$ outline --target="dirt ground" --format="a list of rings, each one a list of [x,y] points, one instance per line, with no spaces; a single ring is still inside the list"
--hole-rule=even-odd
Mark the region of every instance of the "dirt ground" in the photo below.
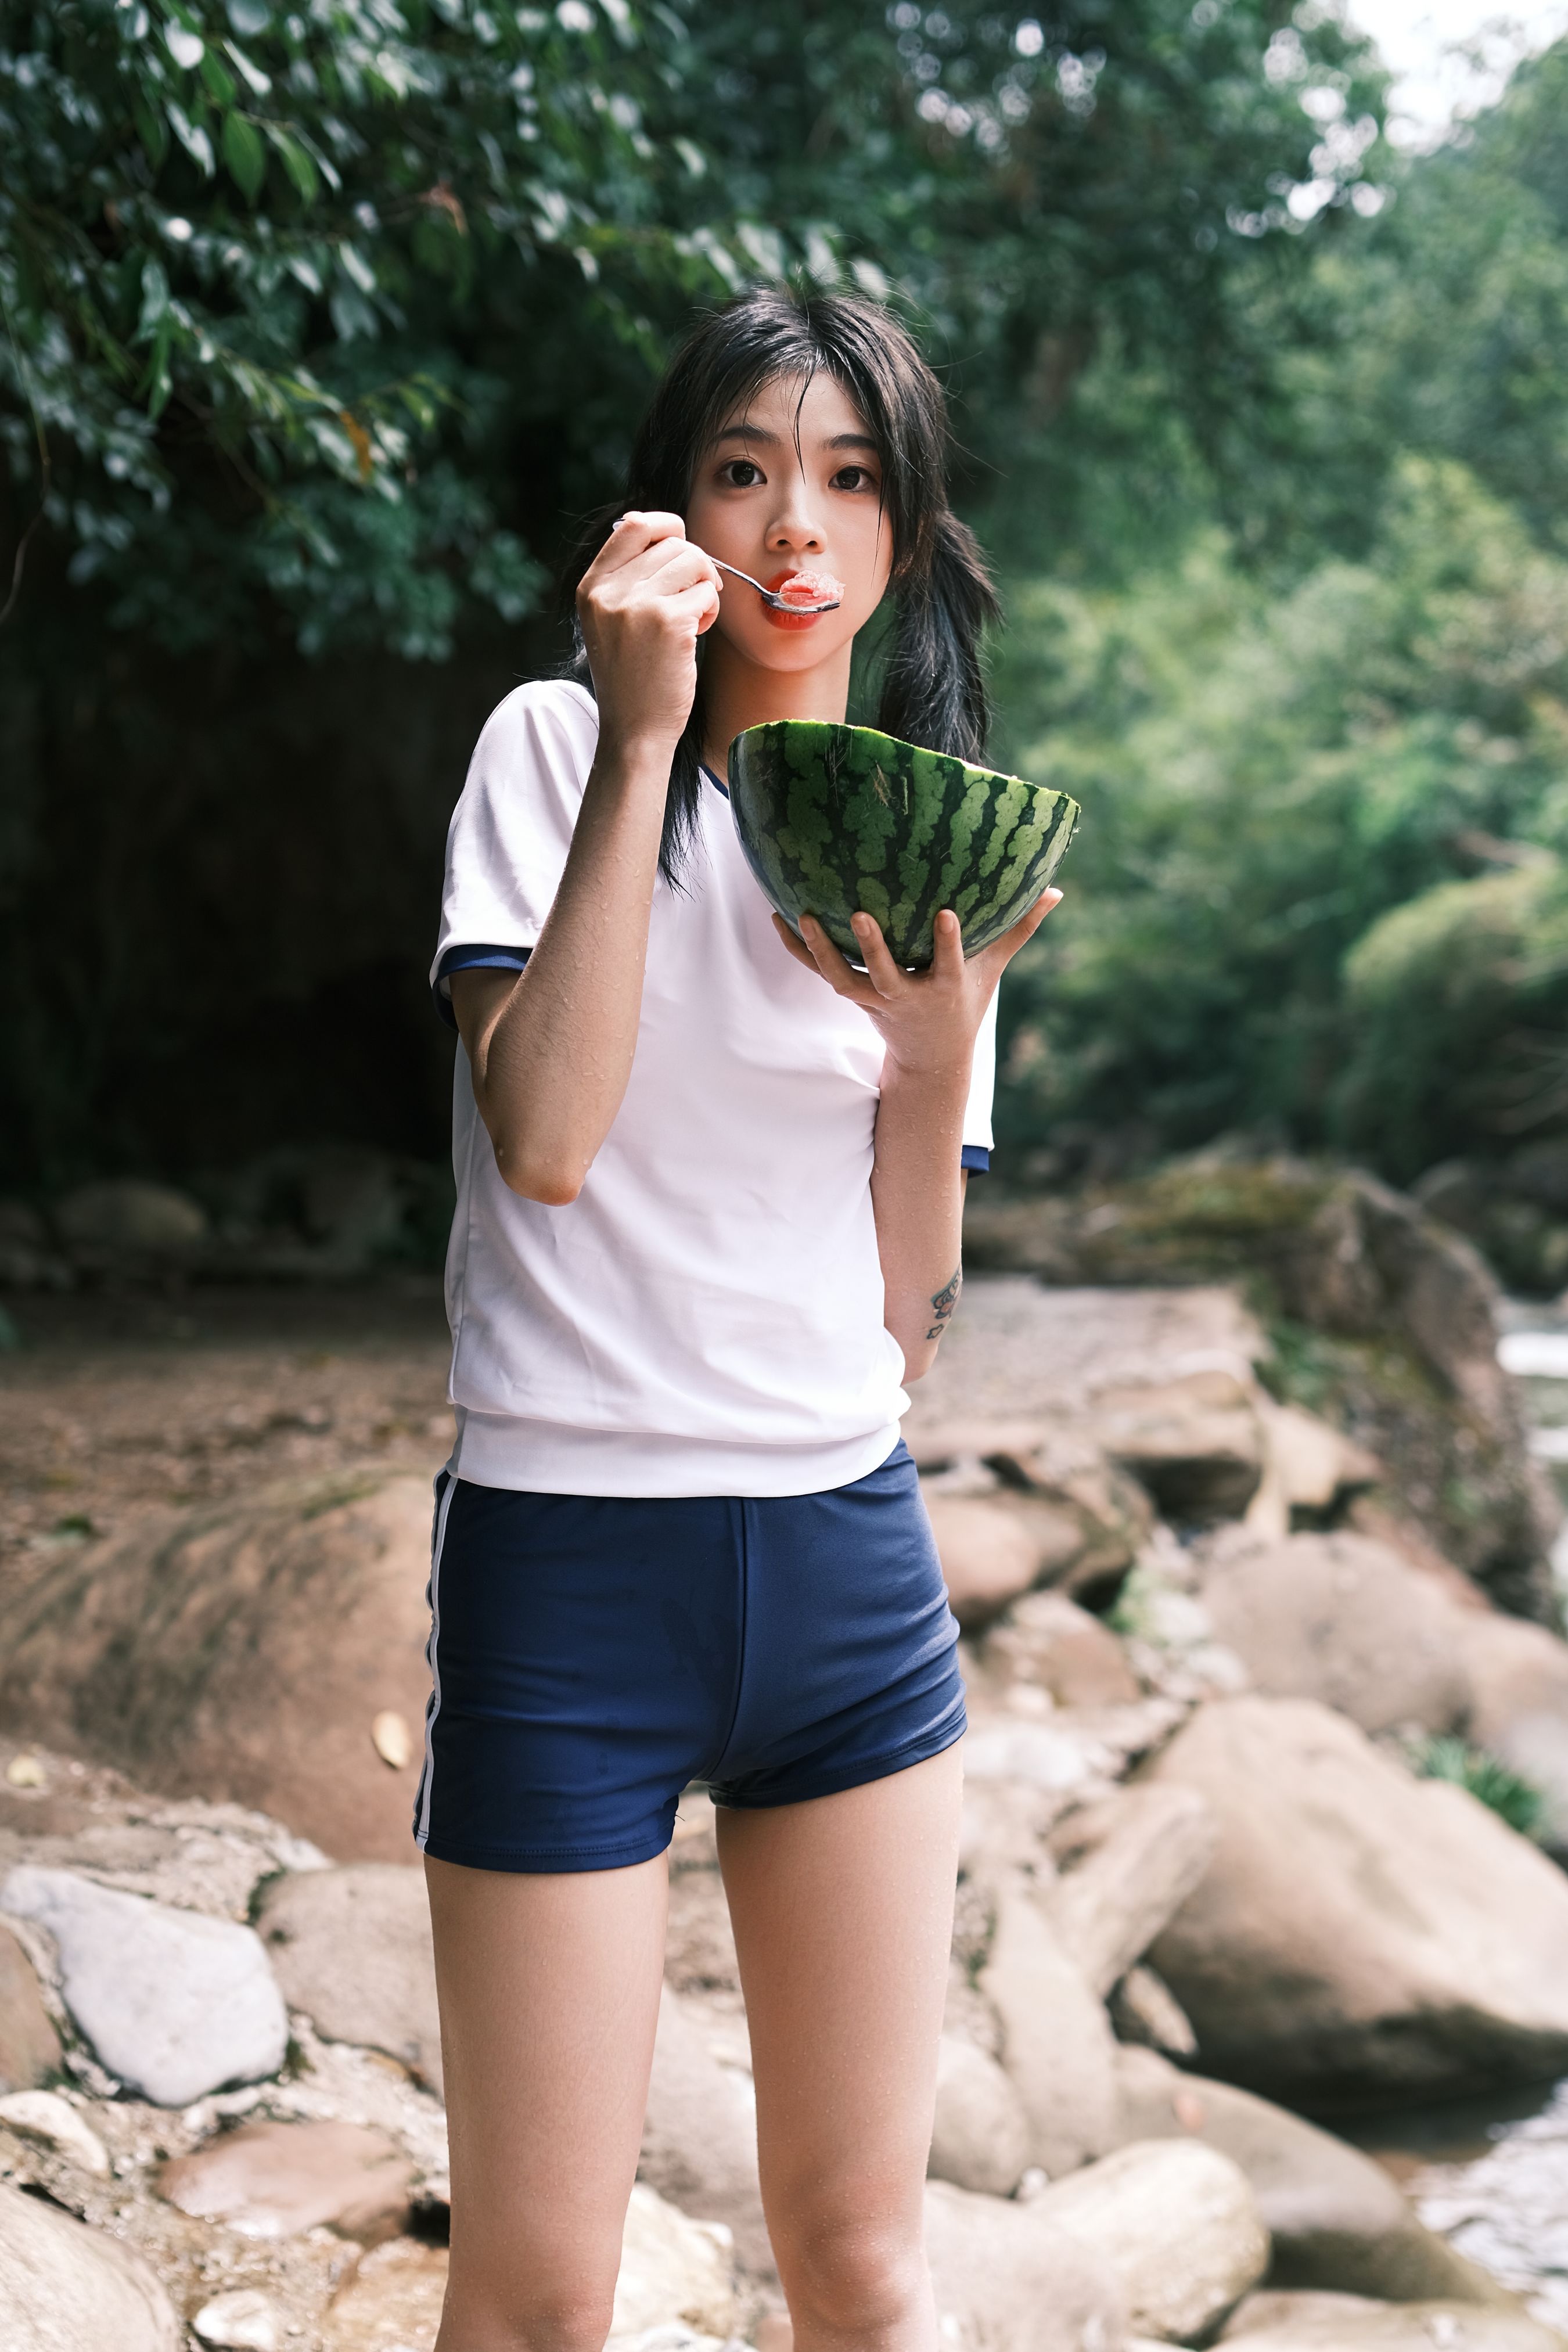
[[[435,1473],[451,1444],[452,1418],[445,1399],[448,1340],[438,1278],[402,1275],[365,1286],[308,1289],[194,1286],[179,1292],[9,1296],[5,1303],[21,1344],[0,1355],[0,1609],[17,1597],[64,1546],[121,1531],[142,1514],[173,1506],[225,1499],[275,1476],[375,1458]]]

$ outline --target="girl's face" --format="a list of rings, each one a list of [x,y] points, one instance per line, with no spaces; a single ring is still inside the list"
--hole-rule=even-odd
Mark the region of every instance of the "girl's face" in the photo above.
[[[802,394],[800,378],[777,378],[763,385],[718,434],[698,461],[686,515],[688,538],[710,553],[751,573],[770,590],[801,569],[829,572],[843,584],[843,600],[834,611],[816,615],[776,613],[742,582],[726,578],[715,632],[752,665],[773,670],[808,671],[842,652],[876,610],[888,586],[895,552],[881,503],[881,458],[864,420],[831,373],[818,370]]]

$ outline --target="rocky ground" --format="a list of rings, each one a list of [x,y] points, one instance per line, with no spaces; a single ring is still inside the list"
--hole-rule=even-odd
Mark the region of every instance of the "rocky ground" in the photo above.
[[[1568,1654],[1551,1620],[1552,1500],[1531,1461],[1520,1391],[1496,1366],[1497,1300],[1478,1261],[1394,1196],[1319,1190],[1265,1261],[1274,1291],[1229,1261],[1237,1191],[1179,1286],[1075,1261],[1044,1284],[1029,1264],[1064,1242],[1003,1202],[975,1247],[998,1271],[977,1280],[909,1420],[963,1636],[972,1706],[965,1832],[929,2199],[929,2237],[947,2340],[960,2352],[1064,2352],[1253,2337],[1255,2352],[1544,2352],[1568,2342],[1568,2118],[1549,2087],[1568,2067]],[[174,1263],[110,1291],[35,1281],[7,1301],[25,1344],[0,1361],[6,1485],[0,1571],[0,2314],[7,2352],[170,2352],[180,2345],[423,2352],[434,2342],[446,2258],[445,2134],[427,1930],[408,1846],[430,1475],[445,1451],[444,1339],[433,1285],[307,1292],[184,1281]],[[614,2340],[646,2352],[743,2343],[785,2352],[755,2179],[745,2023],[705,1800],[687,1798],[674,1849],[668,1980],[638,2189],[629,2214]],[[1414,2159],[1391,2117],[1466,2100],[1521,2116],[1464,2161]]]

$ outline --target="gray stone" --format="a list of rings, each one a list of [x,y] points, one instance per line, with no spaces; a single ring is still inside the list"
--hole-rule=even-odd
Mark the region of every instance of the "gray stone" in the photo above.
[[[1142,1955],[1202,1878],[1215,1852],[1218,1831],[1205,1801],[1194,1790],[1177,1787],[1135,1786],[1076,1810],[1056,1829],[1049,1843],[1061,1875],[1042,1899],[1051,1923],[1092,1991],[1103,1998]]]
[[[1018,2094],[1007,2074],[994,2057],[965,2039],[944,2032],[939,2043],[934,2131],[928,2168],[930,2176],[965,2189],[1006,2197],[1016,2189],[1029,2159],[1030,2131]]]
[[[1249,2352],[1563,2352],[1563,2338],[1520,2311],[1489,2310],[1437,2301],[1384,2304],[1346,2294],[1268,2292],[1247,2298],[1226,2329],[1223,2341],[1246,2343]]]
[[[737,2259],[752,2272],[771,2272],[773,2259],[763,2215],[758,2173],[754,2109],[748,2086],[716,2057],[710,2043],[700,2001],[665,1986],[662,1992],[639,2166],[639,2178],[680,2208],[727,2225],[733,2233]]]
[[[183,2333],[163,2289],[143,2261],[118,2241],[81,2224],[56,2207],[0,2183],[0,2337],[6,2352],[182,2352]]]
[[[226,2084],[261,2079],[277,2072],[287,2054],[288,2027],[284,2005],[260,1942],[250,1928],[102,1887],[69,1873],[22,1864],[0,1886],[0,1907],[47,1927],[59,1948],[62,1995],[79,2028],[108,2071],[157,2105],[182,2106]]]
[[[0,2093],[27,2090],[45,2083],[59,2067],[62,2058],[58,2032],[44,2006],[34,1970],[14,1934],[0,1925]]]
[[[1374,1735],[1408,1727],[1449,1733],[1463,1723],[1470,1696],[1465,1654],[1473,1612],[1458,1609],[1440,1586],[1387,1546],[1351,1531],[1295,1535],[1253,1546],[1231,1538],[1203,1579],[1202,1596],[1215,1637],[1243,1659],[1257,1690],[1270,1696],[1320,1699]]]
[[[199,1251],[209,1235],[208,1219],[200,1205],[187,1195],[164,1186],[133,1180],[106,1180],[84,1185],[65,1197],[55,1209],[55,1223],[64,1241],[79,1255],[95,1259],[108,1255],[180,1259]]]
[[[1193,1788],[1206,1799],[1219,1825],[1219,1843],[1205,1876],[1156,1942],[1150,1958],[1192,2021],[1209,2068],[1291,2104],[1363,2104],[1373,2098],[1435,2099],[1550,2078],[1568,2068],[1568,1880],[1538,1851],[1460,1788],[1415,1779],[1344,1718],[1313,1703],[1248,1696],[1215,1702],[1198,1711],[1150,1768],[1155,1784]]]
[[[1191,2057],[1197,2053],[1197,2040],[1191,2022],[1156,1971],[1140,1964],[1130,1970],[1112,1991],[1109,2005],[1113,2028],[1120,2042],[1142,2046],[1176,2057]]]
[[[1107,2014],[1030,1895],[1016,1884],[998,1893],[995,1927],[980,1986],[1001,2022],[1003,2063],[1018,2094],[1028,2126],[1030,2158],[1053,2179],[1114,2146],[1117,2122],[1116,2048]]]
[[[161,2168],[159,2191],[168,2201],[193,2217],[222,2221],[243,2236],[280,2239],[321,2225],[370,2245],[397,2234],[406,2221],[412,2167],[384,2134],[370,2127],[332,2120],[245,2124]]]
[[[1420,2221],[1387,2173],[1371,2158],[1289,2112],[1241,2089],[1184,2074],[1152,2052],[1124,2049],[1119,2058],[1121,2132],[1129,2141],[1194,2138],[1225,2155],[1244,2171],[1274,2245],[1269,2282],[1283,2288],[1333,2288],[1395,2302],[1439,2298],[1473,2304],[1509,2305],[1511,2300],[1499,2284]]]
[[[328,1870],[288,1874],[268,1885],[256,1924],[289,2007],[303,2011],[327,2039],[379,2049],[400,2061],[439,2095],[443,2088],[438,2013],[429,1911],[423,1874],[416,1866],[368,1862]]]
[[[1079,2242],[1041,2214],[1041,2199],[1023,2204],[964,2191],[947,2183],[931,2182],[925,2192],[925,2233],[943,2352],[1087,2352],[1097,2346],[1110,2352],[1121,2344],[1126,2325],[1123,2302],[1111,2265],[1100,2252]]]
[[[1133,2143],[1048,2188],[1037,2200],[1039,2214],[1100,2258],[1117,2277],[1134,2334],[1189,2343],[1207,2336],[1267,2272],[1271,2246],[1250,2187],[1240,2168],[1215,2149],[1196,2141]]]
[[[193,2331],[202,2345],[214,2347],[214,2352],[281,2352],[284,2325],[275,2305],[258,2290],[238,2289],[216,2296],[200,2308],[192,2321]]]
[[[73,2104],[52,2091],[34,2090],[13,2093],[0,2099],[0,2124],[21,2137],[42,2145],[89,2174],[108,2177],[111,2166],[104,2145]]]

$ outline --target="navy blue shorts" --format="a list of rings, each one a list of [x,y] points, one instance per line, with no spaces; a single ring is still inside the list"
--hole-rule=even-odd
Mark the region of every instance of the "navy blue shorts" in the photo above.
[[[629,1499],[515,1492],[439,1476],[430,1585],[432,1688],[414,1834],[426,1854],[480,1869],[560,1873],[628,1865],[654,1857],[669,1843],[680,1790],[696,1782],[725,1806],[767,1808],[826,1795],[899,1771],[952,1745],[966,1727],[956,1633],[913,1463],[901,1443],[879,1468],[843,1488],[798,1497]]]

